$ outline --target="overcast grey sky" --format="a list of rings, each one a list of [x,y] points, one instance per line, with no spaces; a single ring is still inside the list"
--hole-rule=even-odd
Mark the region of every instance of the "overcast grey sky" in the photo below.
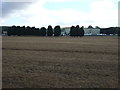
[[[17,25],[24,26],[22,25],[29,26],[27,25],[32,26],[40,27],[44,26],[46,27],[49,25],[55,26],[56,25],[60,25],[63,27],[65,26],[78,25],[87,27],[88,25],[104,27],[117,26],[118,26],[118,1],[120,0],[37,0],[33,2],[26,2],[27,0],[6,0],[7,1],[3,0],[0,5],[3,5],[0,7],[2,11],[2,16],[0,19],[0,24],[3,25]]]
[[[2,2],[2,14],[3,18],[7,16],[8,16],[8,18],[10,13],[14,13],[15,10],[19,10],[24,9],[29,5],[33,3],[29,2],[21,2],[23,3],[17,2]]]

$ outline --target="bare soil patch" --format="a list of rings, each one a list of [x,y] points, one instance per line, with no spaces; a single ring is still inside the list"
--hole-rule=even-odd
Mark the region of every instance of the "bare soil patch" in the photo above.
[[[114,36],[101,36],[95,37],[97,36],[87,37],[34,37],[30,36],[26,37],[18,37],[14,36],[8,37],[6,36],[2,38],[2,53],[3,75],[3,80],[2,82],[3,88],[51,88],[49,87],[56,88],[108,88],[117,88],[118,86],[118,37]]]

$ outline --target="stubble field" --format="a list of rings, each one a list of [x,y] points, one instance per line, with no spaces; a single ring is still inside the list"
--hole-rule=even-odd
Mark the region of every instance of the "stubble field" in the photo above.
[[[96,36],[74,37],[34,37],[30,36],[26,37],[20,36],[22,37],[12,36],[8,37],[3,35],[2,40],[2,67],[3,65],[2,72],[2,84],[3,88],[51,88],[49,87],[56,88],[109,88],[117,88],[118,86],[118,37],[116,36]]]

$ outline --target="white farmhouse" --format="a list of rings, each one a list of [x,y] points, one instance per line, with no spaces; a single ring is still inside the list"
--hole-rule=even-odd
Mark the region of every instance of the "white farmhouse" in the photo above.
[[[70,34],[70,27],[64,27],[63,29],[62,27],[61,34],[61,35],[65,36]]]
[[[87,27],[89,28],[84,28],[84,35],[99,35],[100,33],[100,29],[99,28]],[[61,34],[63,36],[70,35],[70,28],[72,27],[64,27],[63,29],[62,27]]]
[[[100,29],[92,28],[84,28],[84,35],[96,35],[100,34]]]

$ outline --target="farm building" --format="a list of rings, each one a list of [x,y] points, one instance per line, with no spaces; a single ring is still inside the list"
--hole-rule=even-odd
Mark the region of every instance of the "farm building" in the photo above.
[[[92,28],[84,28],[84,33],[85,31],[84,35],[96,35],[100,34],[100,29]]]
[[[62,27],[61,34],[63,36],[71,34],[70,33],[70,27],[64,27],[63,29]]]
[[[7,31],[9,27],[10,26],[0,26],[0,34],[3,35],[7,35]]]
[[[84,28],[84,35],[96,35],[100,34],[100,29],[98,28],[93,28],[87,27],[89,28]],[[70,27],[64,27],[63,29],[62,27],[61,35],[65,36],[63,35],[69,35],[70,33]]]

